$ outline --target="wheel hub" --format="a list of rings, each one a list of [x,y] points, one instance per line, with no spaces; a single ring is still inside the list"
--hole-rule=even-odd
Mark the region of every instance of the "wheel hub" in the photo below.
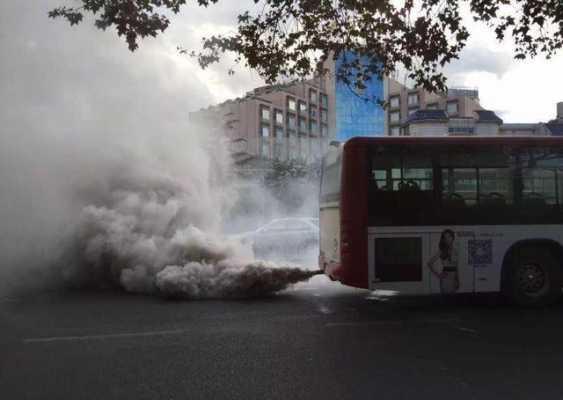
[[[540,265],[536,264],[526,264],[521,266],[519,273],[519,286],[525,293],[530,294],[536,294],[544,288],[546,284],[546,275],[544,269]]]

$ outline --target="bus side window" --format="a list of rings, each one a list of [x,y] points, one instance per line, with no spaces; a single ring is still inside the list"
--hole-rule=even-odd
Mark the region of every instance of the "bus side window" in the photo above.
[[[513,204],[514,197],[512,189],[510,169],[507,167],[501,167],[497,168],[479,168],[479,204],[482,206],[486,206],[501,207],[507,205]]]
[[[444,207],[455,207],[474,206],[477,201],[477,168],[442,168],[442,196]]]
[[[376,169],[372,170],[372,176],[374,187],[374,189],[379,190],[389,190],[388,181],[387,170],[383,169]]]
[[[521,183],[522,189],[521,196],[522,206],[535,207],[542,207],[559,205],[561,201],[561,187],[563,172],[560,167],[563,163],[563,154],[557,152],[553,152],[549,149],[531,149],[521,154]]]

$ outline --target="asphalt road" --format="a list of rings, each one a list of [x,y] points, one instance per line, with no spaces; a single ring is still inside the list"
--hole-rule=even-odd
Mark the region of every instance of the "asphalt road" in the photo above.
[[[312,282],[269,298],[243,301],[172,302],[154,298],[110,292],[74,292],[41,294],[0,300],[0,395],[1,399],[290,399],[562,399],[563,392],[563,303],[544,309],[526,310],[505,306],[494,297],[414,298],[378,298],[365,291],[348,289],[317,276]]]

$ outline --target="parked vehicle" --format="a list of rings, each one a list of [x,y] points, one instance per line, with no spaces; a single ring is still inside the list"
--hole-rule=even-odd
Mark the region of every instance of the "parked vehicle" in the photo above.
[[[319,242],[319,222],[317,218],[282,218],[273,220],[267,224],[253,231],[238,235],[242,241],[250,242],[257,258],[269,260],[269,259],[291,261],[299,261],[309,253],[316,254]]]

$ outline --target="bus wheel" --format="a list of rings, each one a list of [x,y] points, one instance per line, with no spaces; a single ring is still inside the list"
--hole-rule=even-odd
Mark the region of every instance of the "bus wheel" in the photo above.
[[[547,248],[522,248],[512,258],[508,279],[504,288],[505,293],[514,304],[525,306],[539,306],[549,304],[555,301],[561,294],[562,282],[561,269]]]

